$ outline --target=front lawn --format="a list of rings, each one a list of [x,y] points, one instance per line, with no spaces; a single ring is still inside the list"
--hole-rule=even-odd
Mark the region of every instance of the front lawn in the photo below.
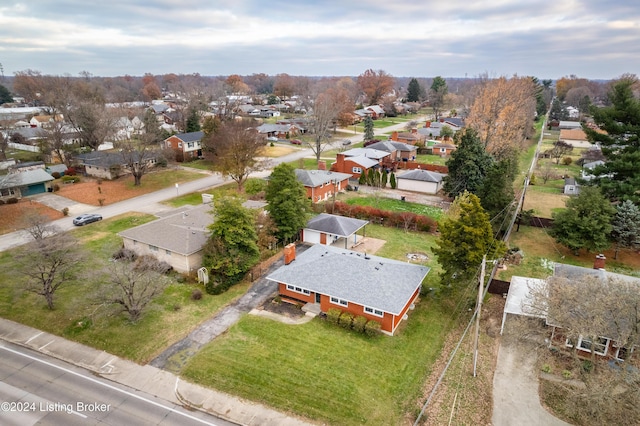
[[[409,314],[409,318],[395,337],[382,336],[371,338],[339,328],[318,318],[304,325],[287,325],[267,319],[249,315],[245,316],[225,334],[206,346],[191,360],[181,374],[188,380],[251,400],[267,404],[285,412],[290,411],[330,424],[349,425],[380,425],[401,424],[405,422],[407,413],[413,414],[425,380],[439,354],[451,323],[450,317],[435,302],[423,300]]]
[[[86,256],[83,268],[85,278],[80,278],[60,288],[55,295],[55,310],[47,309],[44,298],[23,290],[24,277],[18,273],[16,263],[9,251],[0,254],[0,280],[3,284],[0,288],[0,316],[5,318],[91,346],[140,363],[148,362],[168,346],[187,335],[192,329],[230,301],[238,297],[247,290],[248,284],[237,285],[222,295],[212,296],[205,293],[203,287],[195,284],[180,284],[175,277],[168,288],[155,300],[139,322],[132,324],[124,314],[115,314],[111,307],[94,298],[97,288],[103,284],[105,279],[99,271],[103,267],[109,264],[109,258],[123,243],[116,233],[128,228],[156,219],[152,215],[129,214],[96,223],[71,231],[80,241]],[[202,300],[191,300],[191,292],[197,288],[203,291]]]

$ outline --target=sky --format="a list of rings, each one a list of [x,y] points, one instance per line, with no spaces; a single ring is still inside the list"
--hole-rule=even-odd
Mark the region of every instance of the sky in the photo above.
[[[248,75],[258,73],[309,76],[356,76],[368,69],[383,70],[396,77],[457,77],[530,75],[543,79],[555,79],[571,75],[591,79],[612,79],[625,73],[640,74],[640,6],[637,0],[357,0],[101,0],[3,0],[0,4],[0,62],[4,76],[29,69],[52,75],[77,75],[84,70],[96,76],[110,76],[154,74]]]

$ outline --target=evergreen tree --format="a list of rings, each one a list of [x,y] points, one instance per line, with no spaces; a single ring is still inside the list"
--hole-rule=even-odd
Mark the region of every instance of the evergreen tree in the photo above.
[[[397,185],[396,177],[394,172],[393,171],[390,175],[390,181],[389,179],[391,189],[396,189]]]
[[[570,249],[577,255],[580,249],[584,248],[590,251],[598,251],[608,248],[610,244],[608,238],[612,229],[611,222],[616,210],[596,187],[581,187],[580,194],[568,200],[565,209],[557,213],[553,214],[554,222],[551,233],[559,243],[564,245]]]
[[[464,289],[477,276],[484,254],[489,259],[495,259],[503,256],[506,251],[506,245],[501,241],[495,239],[493,233],[488,214],[483,209],[477,196],[468,192],[464,192],[456,198],[449,211],[447,217],[439,223],[440,236],[433,251],[438,256],[438,263],[442,266],[441,281],[443,286],[457,290]]]
[[[189,113],[189,115],[186,122],[186,127],[185,132],[188,133],[200,131],[201,128],[199,122],[199,116],[198,111],[194,108],[192,108]]]
[[[380,184],[381,188],[386,188],[388,181],[389,177],[386,169],[384,170],[383,171],[381,177],[381,182]]]
[[[601,133],[587,126],[582,126],[589,140],[593,143],[599,143],[606,158],[605,164],[596,168],[593,173],[597,178],[589,181],[601,188],[604,195],[612,201],[619,201],[630,200],[636,204],[640,204],[640,166],[640,104],[640,100],[635,97],[633,91],[635,86],[638,82],[636,76],[625,76],[614,85],[609,95],[612,106],[602,108],[592,107],[591,111],[594,122],[607,133]]]
[[[418,102],[420,98],[421,90],[422,90],[418,81],[416,78],[412,78],[409,83],[408,85],[407,92],[407,101],[410,102]]]
[[[300,230],[305,226],[307,219],[308,202],[303,184],[297,180],[293,166],[283,163],[274,168],[267,186],[265,193],[265,198],[268,203],[266,208],[277,227],[277,237],[282,240],[290,240],[296,236]]]
[[[517,170],[517,159],[504,159],[491,165],[482,184],[478,190],[477,194],[481,201],[482,206],[491,218],[493,229],[495,233],[505,230],[508,223],[507,219],[513,211],[509,207],[515,200],[513,184]]]
[[[448,92],[448,87],[445,79],[440,76],[436,76],[434,79],[430,88],[429,99],[430,104],[433,109],[436,121],[439,119],[441,111],[445,104],[446,96]]]
[[[493,163],[492,157],[486,153],[483,145],[478,136],[476,131],[472,129],[466,129],[462,135],[458,144],[458,148],[454,150],[446,164],[449,170],[447,175],[444,179],[443,191],[450,197],[454,198],[464,191],[468,191],[472,193],[476,193],[482,185],[485,177]]]
[[[4,86],[0,84],[0,105],[5,103],[9,103],[13,102],[13,98],[11,94],[8,89]]]
[[[617,211],[612,223],[612,228],[611,237],[616,244],[615,257],[617,259],[619,249],[634,249],[640,247],[640,208],[634,204],[629,199],[617,206]]]
[[[364,120],[364,140],[365,142],[374,139],[374,125],[373,120],[370,116],[366,116]]]
[[[225,197],[216,202],[214,223],[210,226],[211,235],[204,248],[203,265],[209,269],[213,278],[212,285],[207,287],[207,292],[217,294],[225,290],[242,279],[246,273],[259,261],[260,254],[257,244],[257,235],[255,227],[255,218],[250,210],[242,206],[239,199],[232,197]]]

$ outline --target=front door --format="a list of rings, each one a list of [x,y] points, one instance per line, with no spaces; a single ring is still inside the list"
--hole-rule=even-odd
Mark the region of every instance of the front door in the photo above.
[[[315,301],[316,303],[320,303],[321,301],[321,294],[319,293],[315,293]]]

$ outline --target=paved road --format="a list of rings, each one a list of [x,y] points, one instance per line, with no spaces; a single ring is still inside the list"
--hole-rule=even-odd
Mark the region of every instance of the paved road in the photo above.
[[[0,344],[0,419],[0,424],[25,426],[37,424],[50,425],[84,425],[91,424],[118,425],[212,425],[229,426],[233,424],[202,412],[189,411],[176,404],[95,376],[88,371],[15,345],[4,342]]]

